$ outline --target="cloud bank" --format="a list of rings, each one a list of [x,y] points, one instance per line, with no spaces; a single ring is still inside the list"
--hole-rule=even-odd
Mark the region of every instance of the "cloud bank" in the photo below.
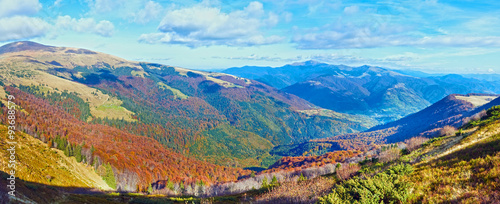
[[[241,10],[237,10],[227,13],[222,12],[220,8],[212,7],[202,4],[198,4],[192,7],[178,9],[167,12],[160,24],[159,24],[157,33],[142,34],[139,39],[140,42],[155,44],[153,43],[182,44],[191,47],[218,45],[241,46],[263,45],[277,43],[283,41],[283,37],[277,35],[265,36],[262,31],[264,28],[275,26],[279,21],[278,16],[272,12],[266,13],[261,2],[250,2],[248,6]]]

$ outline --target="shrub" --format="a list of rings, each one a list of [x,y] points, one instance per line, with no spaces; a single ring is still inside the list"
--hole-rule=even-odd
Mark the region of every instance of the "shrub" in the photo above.
[[[147,190],[148,194],[152,194],[153,190],[152,186],[150,183]]]
[[[404,180],[402,176],[407,175],[413,171],[413,168],[409,165],[400,164],[389,169],[370,178],[362,179],[358,177],[345,181],[332,190],[333,192],[323,197],[319,198],[319,203],[325,204],[330,203],[340,204],[347,203],[405,203],[411,195],[412,189],[412,184]]]
[[[265,188],[268,187],[268,181],[267,177],[264,177],[262,181],[262,185],[261,188]]]
[[[270,184],[271,186],[275,186],[279,184],[277,179],[275,175],[274,174],[272,180]]]
[[[305,181],[307,180],[307,177],[303,176],[303,174],[301,173],[298,179],[298,182]]]

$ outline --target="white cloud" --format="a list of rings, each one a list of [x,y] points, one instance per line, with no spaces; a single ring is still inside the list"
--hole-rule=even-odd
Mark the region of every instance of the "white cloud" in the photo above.
[[[246,56],[227,57],[223,57],[217,56],[211,58],[218,59],[238,60],[258,61],[262,61],[279,62],[294,62],[303,60],[303,56],[299,55],[294,57],[286,58],[281,57],[277,56],[264,56],[253,54]]]
[[[59,16],[56,20],[55,26],[57,29],[57,31],[62,30],[71,30],[80,33],[91,33],[99,35],[105,37],[109,37],[113,34],[114,30],[114,26],[111,22],[104,20],[97,22],[92,18],[85,18],[75,19],[67,15],[65,16]]]
[[[42,8],[42,4],[37,0],[1,0],[0,3],[0,18],[3,17],[8,17],[16,15],[30,15],[35,14]]]
[[[144,24],[149,22],[152,20],[158,19],[164,10],[164,8],[158,3],[153,1],[149,1],[145,4],[144,8],[135,13],[132,14],[133,18],[133,21],[139,23]]]
[[[95,27],[94,33],[95,33],[101,36],[108,37],[112,36],[114,32],[114,26],[111,22],[106,20],[101,20],[103,21],[99,21],[99,22]]]
[[[61,4],[63,0],[55,0],[54,4],[53,5],[57,7],[59,7]]]
[[[282,14],[285,21],[286,22],[288,23],[292,21],[293,19],[293,14],[289,12],[285,12]]]
[[[268,19],[265,22],[265,23],[267,26],[268,27],[273,27],[279,23],[279,19],[278,15],[274,14],[276,13],[270,12],[269,15]]]
[[[359,26],[351,24],[345,24],[340,23],[336,24],[332,24],[325,26],[322,28],[315,28],[308,31],[303,31],[306,33],[301,32],[293,37],[292,42],[297,43],[299,49],[331,49],[354,48],[363,48],[380,47],[397,45],[407,40],[404,36],[398,35],[405,31],[405,28],[400,26],[394,25],[381,24],[378,26]]]
[[[245,46],[269,44],[280,42],[284,38],[276,36],[265,37],[261,30],[265,27],[271,27],[277,24],[279,20],[277,15],[273,13],[269,13],[266,15],[261,2],[252,2],[242,10],[238,10],[227,13],[222,12],[219,8],[209,6],[205,3],[198,4],[189,8],[184,8],[168,11],[158,27],[159,33],[144,34],[140,36],[139,41],[147,43],[161,43],[184,44],[191,47],[216,45]]]
[[[359,11],[359,7],[357,6],[348,6],[350,7],[345,7],[344,9],[344,13],[348,15],[351,15],[357,13]]]
[[[362,48],[388,47],[403,46],[428,47],[500,47],[500,36],[474,36],[454,34],[442,35],[427,35],[420,33],[416,33],[403,26],[383,24],[364,26],[366,25],[359,26],[348,23],[342,24],[331,24],[320,28],[316,28],[301,32],[293,37],[292,42],[296,43],[298,49],[339,49]]]
[[[500,36],[483,36],[479,37],[471,36],[445,35],[445,36],[423,37],[412,42],[406,43],[401,43],[401,45],[427,46],[455,47],[500,47]]]
[[[2,41],[17,40],[30,38],[42,36],[49,30],[50,26],[47,22],[39,18],[36,18],[24,16],[13,16],[15,17],[0,18],[0,42]]]
[[[500,34],[498,27],[500,27],[500,18],[497,16],[487,15],[485,16],[480,17],[464,22],[463,24],[459,25],[454,29],[456,30],[464,32],[468,32],[492,34]]]
[[[115,10],[120,7],[126,2],[122,0],[86,0],[91,10],[91,13],[104,13],[109,12]]]
[[[399,55],[389,56],[384,57],[380,58],[369,58],[352,55],[347,54],[347,55],[335,53],[331,54],[322,54],[312,55],[306,58],[313,60],[324,62],[332,64],[341,64],[353,66],[369,65],[373,66],[394,67],[411,67],[414,61],[419,57],[411,53],[407,53]]]

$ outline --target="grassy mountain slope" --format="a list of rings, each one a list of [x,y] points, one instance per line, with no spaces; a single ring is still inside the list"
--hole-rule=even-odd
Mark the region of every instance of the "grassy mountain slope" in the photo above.
[[[470,126],[464,130],[465,135],[457,135],[446,138],[440,138],[431,143],[427,147],[420,150],[423,157],[428,157],[415,165],[417,167],[415,173],[409,176],[415,184],[416,202],[449,202],[490,203],[500,200],[500,191],[498,187],[500,186],[500,127],[500,107],[496,106],[496,113],[490,114],[482,120],[479,126]]]
[[[63,151],[51,148],[47,144],[24,133],[20,133],[16,135],[17,146],[16,147],[16,160],[18,163],[16,170],[16,176],[20,179],[27,181],[56,186],[67,186],[87,188],[95,188],[105,190],[112,190],[94,170],[92,167],[76,161],[75,157],[68,157],[64,155]],[[2,160],[0,160],[3,172],[8,172],[11,170],[7,166],[9,156],[7,150],[0,153]],[[2,149],[10,148],[6,142],[6,137],[2,137],[0,142]],[[0,133],[7,136],[7,126],[0,125]]]
[[[320,203],[378,203],[382,201],[387,203],[496,203],[500,198],[500,164],[500,106],[495,106],[487,111],[485,116],[479,120],[463,126],[463,130],[452,135],[438,137],[423,143],[421,147],[408,153],[408,151],[401,157],[389,162],[368,162],[359,173],[359,177],[347,180],[337,185],[331,194],[320,198]]]

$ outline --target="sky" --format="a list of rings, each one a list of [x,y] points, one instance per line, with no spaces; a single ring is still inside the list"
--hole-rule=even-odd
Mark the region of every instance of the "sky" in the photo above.
[[[354,66],[368,65],[399,69],[415,70],[433,73],[479,73],[483,74],[500,73],[500,1],[494,0],[475,1],[471,0],[427,0],[377,1],[335,0],[331,1],[315,0],[271,0],[249,1],[206,0],[202,1],[184,0],[0,0],[0,45],[22,40],[29,40],[47,45],[85,48],[118,56],[130,60],[154,62],[169,65],[195,69],[218,69],[248,65],[257,66],[276,66],[309,60]]]

